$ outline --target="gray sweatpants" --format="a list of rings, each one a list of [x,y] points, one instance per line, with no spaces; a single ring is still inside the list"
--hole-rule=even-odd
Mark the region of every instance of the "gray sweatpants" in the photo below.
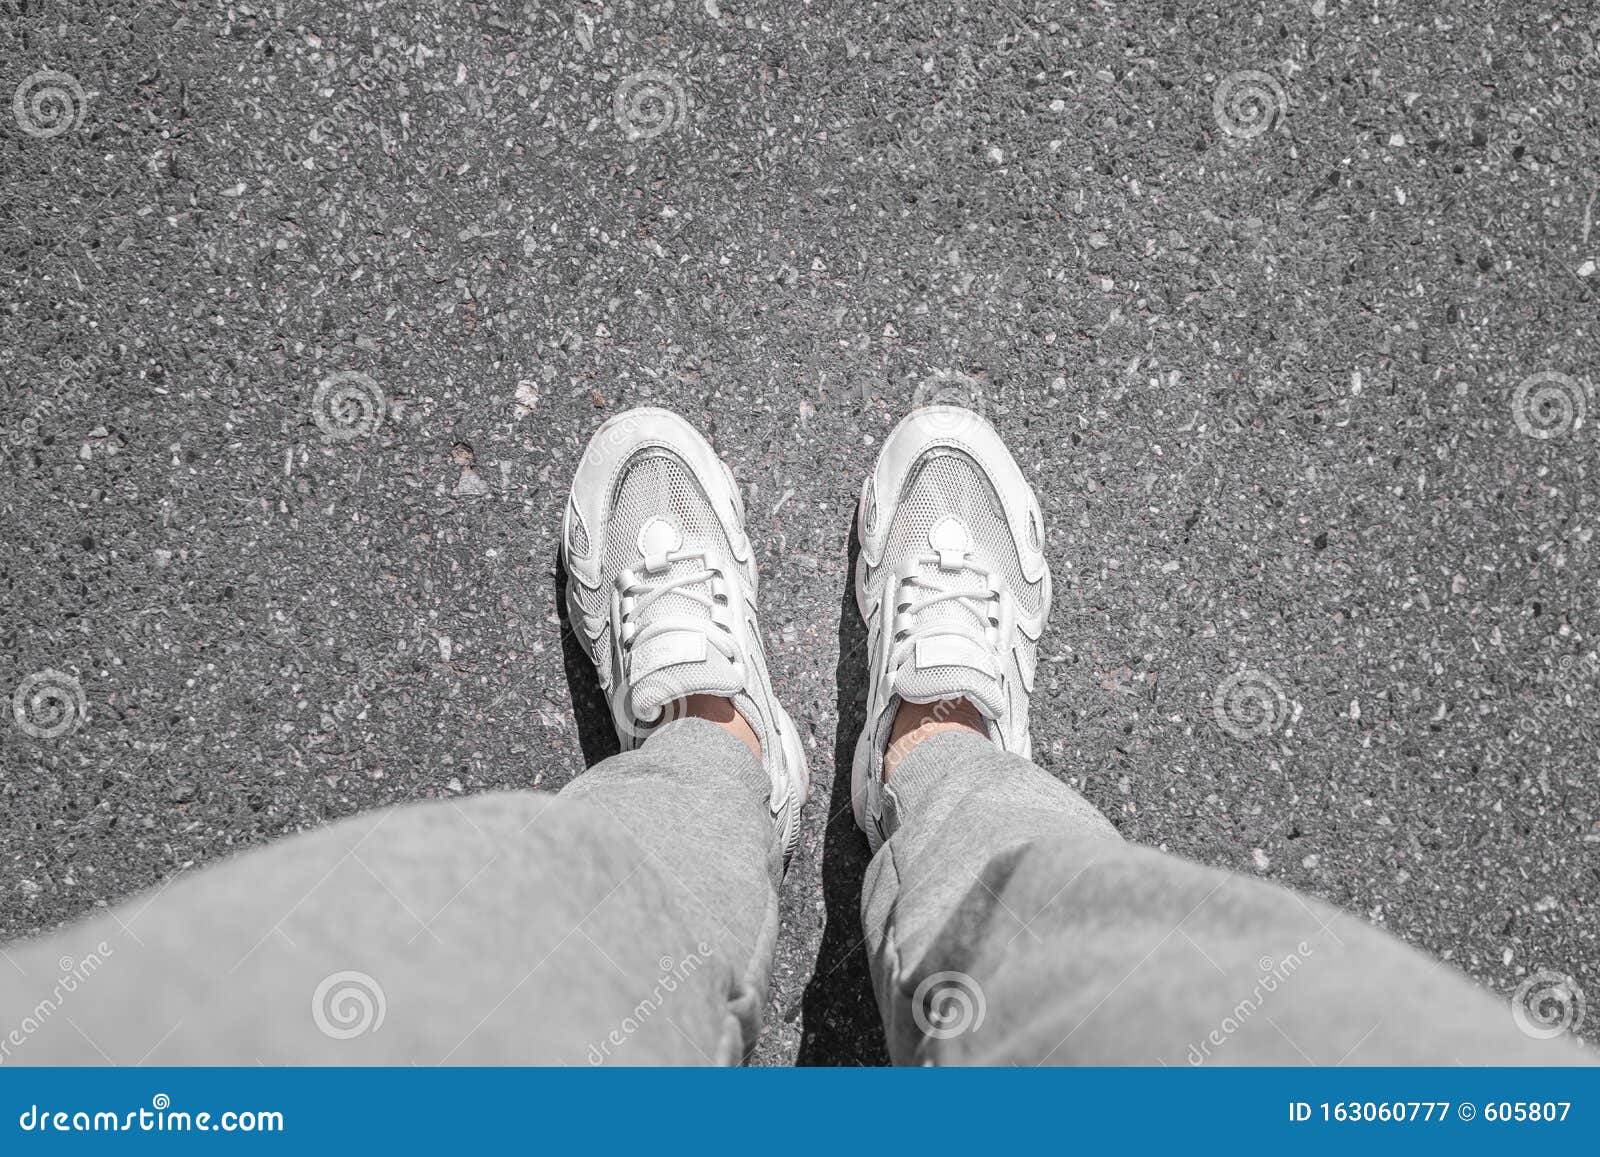
[[[0,1064],[737,1063],[755,1040],[776,938],[781,851],[766,808],[767,778],[742,743],[712,725],[692,718],[665,726],[640,750],[603,761],[559,794],[497,793],[368,813],[189,874],[74,926],[0,953]],[[1357,920],[1286,890],[1125,844],[1100,814],[1050,775],[971,736],[936,735],[897,770],[889,802],[900,827],[870,865],[862,901],[867,945],[892,1057],[904,1063],[1558,1063],[1588,1059],[1584,1049],[1520,1032],[1508,1007],[1454,972]]]

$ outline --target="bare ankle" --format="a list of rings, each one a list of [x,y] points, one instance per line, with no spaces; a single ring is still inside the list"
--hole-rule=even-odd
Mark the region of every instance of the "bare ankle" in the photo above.
[[[930,703],[901,703],[897,709],[884,757],[883,773],[886,783],[899,765],[919,743],[935,734],[952,731],[963,731],[985,736],[989,734],[981,712],[966,698],[940,700]]]
[[[704,694],[693,694],[675,702],[668,710],[667,715],[671,718],[694,717],[704,719],[721,727],[745,743],[759,762],[763,756],[759,739],[748,722],[735,706],[732,700],[726,697]]]

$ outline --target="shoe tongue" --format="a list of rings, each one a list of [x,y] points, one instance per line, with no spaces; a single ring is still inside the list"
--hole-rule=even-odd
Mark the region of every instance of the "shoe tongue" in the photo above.
[[[634,716],[642,720],[653,719],[666,704],[693,694],[733,695],[743,689],[744,680],[741,674],[722,653],[709,645],[703,635],[686,631],[674,631],[658,636],[635,648],[633,655],[631,705]]]
[[[983,618],[963,601],[951,599],[928,606],[918,615],[917,626],[931,631],[917,640],[913,652],[898,672],[893,691],[903,700],[918,703],[966,696],[990,718],[1002,717],[1005,706],[996,659],[982,641]],[[970,589],[976,597],[988,594],[986,579],[962,566],[972,548],[971,535],[960,519],[946,518],[930,529],[929,545],[939,561],[922,565],[921,578],[946,590]],[[941,625],[948,630],[932,629]]]
[[[644,648],[658,665],[635,680],[631,692],[631,707],[635,718],[660,722],[657,717],[668,704],[692,694],[726,695],[751,728],[764,752],[770,749],[770,739],[754,701],[744,689],[745,682],[732,663],[700,636],[690,636],[690,632],[673,632],[643,644]],[[684,661],[675,662],[665,653],[680,644]],[[696,652],[690,638],[704,648],[704,656],[690,661],[687,657]],[[636,649],[634,671],[641,671],[639,653]],[[665,645],[657,649],[657,641]]]
[[[998,719],[1004,715],[1004,694],[994,671],[994,660],[967,639],[957,636],[928,636],[916,644],[916,655],[902,666],[895,681],[894,692],[901,700],[916,703],[927,703],[943,699],[968,698],[989,718]]]
[[[709,595],[709,582],[658,595],[636,625],[641,630],[653,620],[703,621],[706,628],[664,631],[633,647],[631,654],[631,710],[636,719],[653,720],[666,704],[692,694],[732,695],[743,689],[744,679],[731,661],[708,642],[707,633],[714,629],[711,609],[685,592],[693,590]],[[634,566],[653,582],[668,582],[705,570],[704,561],[697,557],[668,562],[668,555],[682,548],[682,532],[664,519],[651,519],[641,528],[637,541],[639,554]]]

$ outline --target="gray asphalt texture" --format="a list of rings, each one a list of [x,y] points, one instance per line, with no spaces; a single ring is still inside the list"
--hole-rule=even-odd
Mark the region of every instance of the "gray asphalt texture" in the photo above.
[[[479,3],[265,0],[258,4],[0,4],[1,99],[40,68],[81,82],[81,122],[54,138],[29,135],[0,98],[4,479],[0,492],[0,686],[52,669],[81,682],[86,715],[57,739],[0,725],[0,939],[33,934],[235,853],[376,806],[504,788],[560,788],[613,745],[561,628],[555,563],[562,503],[579,452],[599,422],[631,405],[671,406],[704,429],[740,479],[762,564],[765,640],[781,696],[801,726],[818,786],[784,895],[786,921],[760,1063],[883,1061],[854,905],[867,851],[848,814],[848,766],[865,680],[847,582],[852,504],[883,438],[926,381],[971,381],[1042,498],[1057,592],[1033,713],[1036,758],[1098,805],[1129,838],[1328,898],[1509,995],[1542,969],[1564,973],[1600,1001],[1600,777],[1596,771],[1596,423],[1526,433],[1515,420],[1518,383],[1551,371],[1581,406],[1597,363],[1600,12],[1588,5],[1347,3],[1225,4]],[[330,438],[312,417],[319,382],[358,370],[382,388],[384,420],[368,437]],[[667,132],[629,138],[614,99],[626,76],[654,69],[683,87]],[[1242,135],[1226,132],[1213,96],[1240,70],[1268,73],[1284,97]],[[1220,726],[1213,696],[1238,671],[1266,691],[1267,725],[1241,739]]]

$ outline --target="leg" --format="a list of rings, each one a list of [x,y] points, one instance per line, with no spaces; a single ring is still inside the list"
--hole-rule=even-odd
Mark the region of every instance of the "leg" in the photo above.
[[[0,1042],[0,1061],[140,1063],[733,1063],[754,1043],[777,929],[776,887],[809,785],[798,733],[771,690],[755,616],[757,572],[732,474],[688,423],[662,410],[634,410],[607,421],[584,452],[565,511],[561,548],[573,634],[595,663],[627,753],[593,768],[556,798],[528,792],[394,809],[348,821],[199,874],[88,923],[9,954],[21,982],[0,981],[0,1023],[21,1026]]]
[[[936,735],[908,752],[886,786],[891,836],[870,866],[863,899],[874,978],[894,1058],[901,1062],[1059,1064],[1560,1064],[1591,1059],[1570,1043],[1532,1039],[1518,1030],[1508,1007],[1445,966],[1357,919],[1294,892],[1124,843],[1100,813],[1049,774],[973,735]]]
[[[781,870],[781,836],[767,811],[768,776],[745,744],[710,722],[686,719],[661,728],[640,749],[597,764],[561,794],[504,793],[390,809],[347,820],[206,869],[62,932],[10,949],[0,964],[0,1030],[0,1061],[14,1064],[599,1064],[737,1063],[754,1040],[777,925],[775,883]]]
[[[1586,1059],[1582,1049],[1518,1033],[1511,1013],[1444,967],[1358,921],[1284,890],[1128,845],[1086,801],[1029,762],[1028,700],[1052,595],[1039,507],[1028,483],[992,427],[968,410],[938,405],[913,412],[887,438],[858,510],[857,602],[868,625],[868,718],[855,754],[853,792],[857,820],[876,852],[864,889],[864,922],[891,1054],[899,1062],[1155,1064],[1548,1063]]]

